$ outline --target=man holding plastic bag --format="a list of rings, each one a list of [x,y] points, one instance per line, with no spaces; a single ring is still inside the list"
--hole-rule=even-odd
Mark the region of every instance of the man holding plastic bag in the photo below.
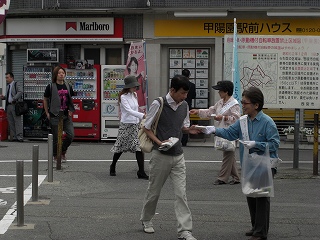
[[[213,126],[208,126],[202,131],[206,134],[214,133],[218,136],[230,140],[240,139],[240,156],[242,171],[241,175],[242,191],[247,197],[247,201],[250,213],[252,229],[244,234],[250,236],[249,240],[256,240],[267,239],[269,226],[270,204],[270,197],[274,197],[273,176],[276,172],[277,163],[281,161],[278,157],[278,150],[280,142],[279,134],[275,123],[270,117],[263,113],[262,109],[264,104],[264,96],[260,89],[253,87],[243,91],[241,103],[244,115],[232,125],[227,128],[216,128]]]

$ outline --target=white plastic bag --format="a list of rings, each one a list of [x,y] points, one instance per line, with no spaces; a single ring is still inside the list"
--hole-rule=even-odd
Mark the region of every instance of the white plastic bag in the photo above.
[[[216,150],[229,151],[235,151],[236,147],[236,142],[234,141],[230,141],[226,139],[216,136],[215,137],[214,143],[214,147]],[[220,128],[224,128],[229,126],[228,125],[224,120],[224,117],[221,121],[216,123],[215,125]]]
[[[215,141],[214,145],[215,149],[225,151],[235,151],[236,146],[235,141],[230,141],[226,139],[216,136],[215,137]]]
[[[273,179],[270,160],[269,148],[267,143],[264,155],[259,155],[256,153],[249,154],[249,151],[244,151],[241,176],[242,190],[243,194],[249,197],[274,197],[274,190]]]

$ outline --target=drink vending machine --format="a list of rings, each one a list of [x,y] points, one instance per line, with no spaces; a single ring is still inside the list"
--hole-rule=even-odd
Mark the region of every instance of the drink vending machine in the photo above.
[[[89,69],[74,69],[66,68],[66,65],[60,65],[65,68],[67,73],[66,75],[66,79],[72,86],[75,96],[73,96],[73,100],[75,108],[75,111],[73,115],[73,122],[74,126],[75,140],[100,140],[100,65],[94,65]]]
[[[48,137],[49,129],[49,122],[46,116],[45,112],[43,108],[43,97],[46,86],[52,81],[52,66],[41,66],[32,65],[28,66],[24,66],[24,74],[23,83],[24,95],[23,95],[25,102],[27,102],[29,108],[29,112],[23,116],[23,134],[25,138],[34,139],[45,139]]]
[[[101,68],[101,140],[115,140],[117,137],[119,125],[119,111],[118,100],[119,92],[123,89],[124,85],[125,70],[126,66],[124,65],[102,65]]]

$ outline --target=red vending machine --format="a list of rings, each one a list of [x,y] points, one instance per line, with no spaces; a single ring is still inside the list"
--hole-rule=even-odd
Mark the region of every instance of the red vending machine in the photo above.
[[[62,67],[66,68],[66,80],[71,84],[75,94],[73,98],[75,109],[73,116],[73,120],[75,135],[75,140],[100,140],[100,72],[100,65],[93,65],[79,64],[79,61],[74,67],[69,65],[62,65]]]

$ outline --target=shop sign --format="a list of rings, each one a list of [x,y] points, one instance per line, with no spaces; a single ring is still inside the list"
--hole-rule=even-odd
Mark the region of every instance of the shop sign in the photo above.
[[[255,35],[305,35],[320,36],[320,18],[301,18],[297,19],[273,18],[267,19],[248,19],[250,20],[237,19],[237,30],[238,34]],[[185,20],[155,20],[155,28],[154,33],[155,37],[222,37],[226,34],[232,34],[234,26],[234,19],[200,19],[190,20]]]
[[[3,42],[37,41],[123,41],[123,19],[119,18],[81,18],[77,19],[65,18],[40,18],[20,19],[16,18],[14,19],[7,19],[6,24],[6,31],[4,36],[1,36]]]

